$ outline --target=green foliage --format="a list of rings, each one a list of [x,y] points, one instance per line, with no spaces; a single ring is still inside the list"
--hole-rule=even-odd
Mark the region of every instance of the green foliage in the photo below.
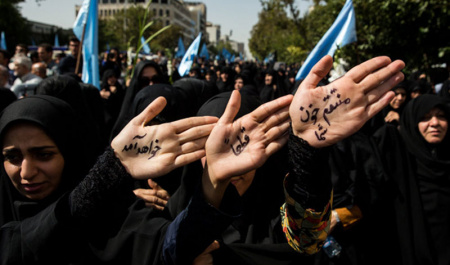
[[[288,17],[286,10],[287,4],[285,1],[277,0],[269,0],[265,1],[261,0],[263,8],[259,15],[259,21],[253,28],[251,32],[251,37],[249,41],[249,46],[250,50],[255,57],[264,58],[269,54],[275,51],[277,51],[279,61],[292,61],[293,57],[289,57],[294,54],[298,57],[294,59],[300,59],[304,53],[300,52],[302,49],[303,38],[300,34],[300,31],[296,24],[294,19]],[[293,47],[298,47],[299,49],[293,49]]]
[[[19,43],[30,44],[31,40],[29,36],[30,34],[30,28],[25,18],[23,18],[19,10],[18,3],[23,1],[21,0],[0,0],[0,32],[3,31],[5,32],[7,46],[11,53],[15,52],[14,51],[15,45]]]
[[[376,56],[383,55],[389,56],[393,59],[401,59],[405,61],[407,72],[416,69],[427,70],[432,64],[450,63],[450,0],[353,0],[356,17],[356,24],[358,41],[354,44],[347,45],[340,50],[340,55],[353,65]],[[252,53],[256,56],[263,58],[272,51],[277,51],[280,60],[287,61],[289,56],[296,53],[300,59],[311,51],[335,20],[346,0],[314,0],[314,9],[302,18],[295,20],[295,8],[290,0],[261,0],[263,9],[259,15],[259,20],[252,30],[249,46]],[[291,16],[286,16],[286,10],[290,10]]]

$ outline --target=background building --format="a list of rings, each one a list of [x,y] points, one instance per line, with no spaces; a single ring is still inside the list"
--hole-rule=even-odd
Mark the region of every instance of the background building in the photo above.
[[[177,25],[183,29],[183,39],[187,42],[192,42],[200,32],[206,35],[206,7],[203,3],[178,1],[179,0],[99,0],[99,4],[98,8],[99,12],[99,19],[107,19],[112,17],[121,10],[125,9],[129,6],[135,4],[145,6],[151,1],[151,3],[149,7],[155,19],[160,20],[164,26],[171,25]]]

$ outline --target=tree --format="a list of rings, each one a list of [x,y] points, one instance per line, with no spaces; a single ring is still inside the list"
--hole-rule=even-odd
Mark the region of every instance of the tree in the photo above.
[[[259,58],[264,58],[271,53],[277,52],[279,61],[286,61],[301,60],[302,55],[304,55],[302,45],[304,38],[300,35],[300,31],[296,24],[295,19],[288,17],[286,10],[287,6],[290,6],[292,15],[298,16],[292,1],[273,0],[261,1],[263,9],[259,14],[259,21],[253,28],[251,32],[251,37],[249,41],[249,48],[253,55]],[[294,55],[298,58],[290,57]],[[294,50],[298,52],[293,53]]]
[[[403,59],[406,64],[406,72],[416,69],[429,69],[432,64],[450,62],[450,35],[450,6],[448,0],[427,0],[423,1],[409,0],[386,0],[382,1],[368,0],[353,0],[356,17],[356,24],[358,40],[356,44],[347,46],[342,49],[341,54],[353,65],[378,55],[387,55],[394,59]],[[312,12],[303,18],[302,23],[307,30],[305,36],[311,46],[306,47],[309,51],[317,43],[336,18],[345,1],[341,0],[327,0],[322,4],[317,2]]]
[[[23,2],[23,0],[10,0],[6,1],[2,0],[0,3],[0,32],[4,30],[6,37],[7,47],[12,51],[17,43],[22,43],[27,44],[31,43],[31,39],[29,38],[30,28],[25,18],[23,18],[19,10],[18,3]]]

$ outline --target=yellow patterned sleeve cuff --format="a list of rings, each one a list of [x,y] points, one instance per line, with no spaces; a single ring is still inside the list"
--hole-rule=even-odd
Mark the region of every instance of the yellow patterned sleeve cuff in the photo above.
[[[332,195],[331,193],[330,200],[321,211],[316,211],[313,209],[305,209],[286,193],[286,201],[281,208],[282,227],[289,244],[294,250],[300,253],[311,255],[317,253],[321,248],[328,234],[330,225],[331,215]]]

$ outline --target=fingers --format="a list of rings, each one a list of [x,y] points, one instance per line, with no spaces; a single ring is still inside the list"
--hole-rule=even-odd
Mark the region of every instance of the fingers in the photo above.
[[[215,250],[219,249],[220,248],[220,244],[217,240],[213,240],[215,241],[209,245],[202,253],[203,254],[208,254]]]
[[[375,102],[382,96],[396,85],[401,82],[404,78],[404,77],[403,73],[399,72],[397,73],[375,89],[370,90],[366,95],[368,99],[368,103],[371,104]]]
[[[264,119],[263,123],[265,130],[266,131],[273,127],[278,125],[288,120],[289,120],[290,116],[289,115],[289,106],[286,106],[286,107],[271,115],[265,120]]]
[[[267,156],[270,156],[279,150],[287,143],[289,136],[290,135],[286,134],[284,135],[276,140],[277,141],[273,141],[267,145],[265,152]]]
[[[382,96],[379,100],[372,104],[369,104],[366,108],[366,112],[368,116],[369,119],[373,117],[374,115],[380,111],[389,104],[392,99],[394,98],[395,94],[393,91],[388,91],[387,93]]]
[[[190,141],[186,143],[181,145],[181,152],[184,154],[191,153],[204,148],[206,142],[208,138],[209,137],[205,137],[192,141]]]
[[[204,125],[191,128],[178,135],[180,144],[184,144],[184,143],[208,136],[211,132],[215,125],[216,124],[206,124],[208,125]]]
[[[400,73],[400,71],[404,68],[405,64],[402,61],[398,60],[381,69],[367,76],[362,80],[360,81],[360,85],[362,85],[364,93],[365,92],[366,93],[370,91],[375,88],[377,89],[393,76],[394,76]],[[392,88],[392,86],[383,86],[388,89],[386,91]]]
[[[200,126],[208,124],[212,124],[216,122],[217,122],[218,118],[216,117],[208,116],[205,116],[201,117],[192,117],[183,119],[170,123],[170,125],[174,127],[176,133],[181,133],[185,131],[194,127]]]
[[[233,91],[230,98],[228,102],[225,110],[223,114],[219,120],[219,123],[224,124],[232,123],[235,117],[239,111],[241,102],[241,98],[240,94],[238,90],[233,90]]]
[[[292,101],[293,97],[292,95],[287,95],[271,101],[260,106],[257,109],[250,113],[251,117],[256,121],[260,123],[266,119],[268,117],[275,113],[279,110],[285,107],[289,106]]]
[[[206,155],[206,153],[204,149],[202,149],[189,153],[180,155],[176,157],[174,162],[173,165],[174,168],[180,167],[188,164],[200,159],[204,156]]]
[[[163,97],[158,97],[158,98],[151,102],[139,115],[134,118],[131,122],[136,125],[141,125],[143,126],[153,119],[156,116],[163,110],[167,103],[166,99]]]
[[[311,89],[315,88],[320,81],[328,74],[332,67],[333,62],[332,57],[327,55],[322,58],[318,63],[316,63],[300,86],[305,88],[307,89]]]
[[[162,190],[161,186],[159,186],[156,182],[151,179],[147,179],[149,180],[147,181],[150,188],[152,188],[154,190]]]
[[[381,57],[376,57],[365,62],[351,69],[346,75],[348,77],[352,79],[355,83],[359,83],[362,80],[368,75],[379,69],[388,65],[392,62],[391,61],[389,57],[385,56],[379,56]]]

